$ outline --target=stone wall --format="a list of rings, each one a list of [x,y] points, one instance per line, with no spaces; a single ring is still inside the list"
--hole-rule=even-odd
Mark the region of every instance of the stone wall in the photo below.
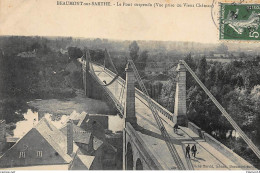
[[[239,156],[234,152],[223,144],[207,133],[193,123],[192,122],[188,122],[188,128],[190,129],[196,134],[203,139],[209,144],[216,149],[221,153],[224,155],[237,165],[243,166],[241,167],[245,169],[247,168],[255,169],[254,167],[242,158]]]
[[[192,122],[188,122],[188,128],[192,130],[193,132],[199,136],[199,137],[204,138],[204,133],[206,133],[202,130],[200,129],[202,128],[200,128],[193,123]]]
[[[215,139],[215,138],[210,135],[206,133],[204,133],[204,137],[205,141],[215,148],[220,152],[227,157],[233,162],[237,165],[242,166],[242,170],[244,167],[244,169],[248,168],[255,169],[255,168],[241,157],[239,156],[234,152],[230,149],[228,148],[220,142]]]
[[[140,137],[130,123],[126,123],[126,128],[124,131],[124,141],[125,143],[123,156],[125,160],[125,158],[127,149],[127,144],[130,143],[132,148],[133,154],[133,170],[137,169],[136,168],[136,163],[138,159],[140,159],[142,163],[144,171],[145,170],[161,170],[163,169],[158,161],[152,154],[146,146],[142,139]]]

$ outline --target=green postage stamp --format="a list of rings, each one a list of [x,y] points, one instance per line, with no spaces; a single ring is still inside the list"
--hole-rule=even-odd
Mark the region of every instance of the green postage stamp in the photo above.
[[[219,29],[220,39],[223,40],[260,40],[260,4],[234,4],[221,3],[220,10],[220,25]]]

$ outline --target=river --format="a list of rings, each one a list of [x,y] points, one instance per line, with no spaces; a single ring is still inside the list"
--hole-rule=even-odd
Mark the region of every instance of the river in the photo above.
[[[123,130],[123,119],[116,115],[116,111],[108,106],[105,101],[98,100],[87,98],[84,94],[82,90],[76,90],[76,97],[67,99],[46,99],[44,100],[40,99],[36,99],[26,103],[37,111],[32,111],[32,109],[28,109],[26,113],[23,114],[24,120],[20,121],[16,123],[16,127],[13,131],[15,137],[22,137],[43,117],[47,118],[52,124],[58,128],[60,128],[66,123],[67,117],[73,114],[79,114],[83,113],[104,115],[108,116],[108,130],[114,132]]]

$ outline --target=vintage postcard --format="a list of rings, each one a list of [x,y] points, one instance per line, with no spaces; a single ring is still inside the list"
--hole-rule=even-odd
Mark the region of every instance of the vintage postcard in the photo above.
[[[260,59],[260,0],[254,0],[103,0],[0,0],[0,171],[33,170],[204,170],[241,170],[256,173],[260,168]]]

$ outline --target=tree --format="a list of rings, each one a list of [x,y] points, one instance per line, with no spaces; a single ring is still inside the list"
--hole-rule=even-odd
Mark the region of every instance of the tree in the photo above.
[[[138,59],[136,59],[136,67],[138,70],[139,71],[143,71],[144,70],[146,66],[146,62],[148,58],[148,51],[142,51]]]
[[[189,54],[185,57],[184,61],[188,64],[190,68],[194,71],[196,70],[196,65],[194,60],[191,56],[191,54]],[[190,73],[187,73],[187,80],[186,78],[187,85],[186,83],[187,90],[192,86],[195,84],[195,80],[193,78]]]
[[[75,59],[79,58],[83,56],[83,52],[79,49],[81,48],[73,47],[68,47],[68,54],[70,58],[74,60]]]
[[[131,59],[135,62],[136,61],[138,57],[139,47],[136,41],[133,41],[129,46],[130,55]]]
[[[207,80],[206,85],[208,88],[214,85],[215,84],[216,76],[216,68],[214,64],[213,64],[208,71],[208,76]]]
[[[205,57],[201,58],[198,64],[197,73],[198,76],[200,80],[204,83],[205,83],[206,76],[207,66],[207,62]]]

